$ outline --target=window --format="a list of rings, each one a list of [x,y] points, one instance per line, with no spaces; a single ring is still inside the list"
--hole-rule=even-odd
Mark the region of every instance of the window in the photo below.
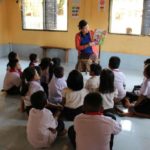
[[[22,0],[22,23],[23,29],[42,30],[46,30],[67,31],[67,5],[67,0]]]
[[[123,34],[143,35],[150,35],[150,0],[111,0],[110,3],[110,14],[109,31],[110,33]]]

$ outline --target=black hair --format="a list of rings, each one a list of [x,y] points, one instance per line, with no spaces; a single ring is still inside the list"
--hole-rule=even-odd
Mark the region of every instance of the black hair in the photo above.
[[[99,76],[101,72],[102,69],[100,65],[95,63],[94,63],[90,65],[90,72],[93,72],[95,74],[93,75]]]
[[[52,57],[53,66],[60,66],[61,62],[61,59],[58,57],[54,57],[53,59]]]
[[[32,81],[33,77],[34,78],[36,71],[35,73],[35,68],[31,67],[26,68],[24,71],[23,71],[21,79],[22,79],[21,94],[23,96],[25,96],[29,89],[29,82]]]
[[[50,65],[51,59],[47,57],[43,58],[42,59],[40,65],[41,70],[43,70],[47,69]]]
[[[12,51],[12,53],[11,51],[8,55],[8,59],[9,61],[13,61],[13,60],[17,59],[17,53]]]
[[[33,53],[29,55],[29,58],[31,62],[34,62],[37,58],[37,54]]]
[[[84,101],[83,108],[85,112],[96,112],[100,111],[100,109],[102,106],[102,99],[101,95],[97,92],[93,92],[88,94],[87,94],[84,99]]]
[[[23,72],[23,74],[25,78],[28,82],[33,80],[36,73],[35,70],[35,68],[31,67],[26,68]]]
[[[82,27],[84,27],[88,24],[86,20],[81,20],[78,25],[79,29],[80,30],[84,28]]]
[[[76,70],[72,70],[69,74],[69,75],[67,79],[67,84],[68,88],[72,89],[74,91],[78,91],[82,89],[84,85],[83,78],[82,74],[78,71]]]
[[[149,58],[144,61],[144,65],[146,65],[150,64],[150,58]]]
[[[120,61],[121,61],[119,57],[115,56],[112,56],[109,60],[109,67],[112,69],[118,69],[120,65]]]
[[[18,62],[19,62],[18,59],[15,59],[10,62],[12,63],[9,63],[10,68],[15,68]]]
[[[31,96],[30,100],[33,108],[40,109],[40,110],[44,108],[47,103],[47,97],[45,93],[46,92],[40,91],[33,93]]]
[[[150,64],[147,64],[147,65],[144,70],[144,73],[149,80],[150,78]]]
[[[56,78],[62,78],[64,74],[64,68],[60,66],[58,66],[54,68],[54,74]]]
[[[100,76],[100,82],[99,91],[104,94],[106,93],[110,93],[114,92],[114,74],[111,70],[107,69],[103,69]]]

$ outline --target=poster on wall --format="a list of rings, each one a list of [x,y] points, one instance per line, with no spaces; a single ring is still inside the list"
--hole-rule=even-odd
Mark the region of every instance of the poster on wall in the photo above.
[[[72,0],[72,17],[76,17],[75,18],[79,17],[80,9],[80,0]]]
[[[105,0],[98,0],[98,11],[99,11],[105,8]]]

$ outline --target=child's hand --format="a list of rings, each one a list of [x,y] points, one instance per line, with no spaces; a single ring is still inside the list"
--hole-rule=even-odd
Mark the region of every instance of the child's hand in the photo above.
[[[60,104],[58,102],[57,107],[58,110],[63,110],[64,107]]]

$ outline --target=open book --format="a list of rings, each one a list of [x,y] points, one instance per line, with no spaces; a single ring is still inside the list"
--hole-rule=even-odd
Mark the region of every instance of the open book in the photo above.
[[[94,33],[94,41],[96,45],[102,45],[104,41],[106,35],[106,31],[105,30],[97,29],[96,29]]]

